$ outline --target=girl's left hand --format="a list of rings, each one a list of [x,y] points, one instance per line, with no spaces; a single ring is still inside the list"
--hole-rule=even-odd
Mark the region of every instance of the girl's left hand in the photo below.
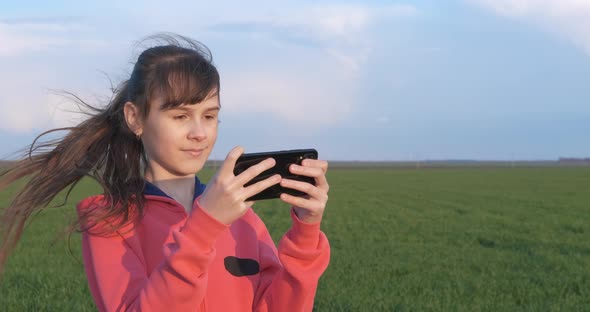
[[[309,194],[304,197],[293,196],[284,193],[280,195],[280,200],[293,206],[295,213],[299,219],[305,223],[316,223],[321,221],[328,197],[329,186],[326,177],[326,173],[328,169],[328,162],[323,160],[308,159],[304,159],[301,165],[292,164],[289,168],[289,171],[294,174],[312,177],[315,179],[316,184],[315,186],[309,183],[283,178],[280,183],[283,187],[294,189]]]

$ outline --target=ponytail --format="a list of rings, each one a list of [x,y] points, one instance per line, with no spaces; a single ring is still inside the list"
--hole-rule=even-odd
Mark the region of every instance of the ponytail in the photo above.
[[[141,215],[143,208],[142,196],[144,185],[141,170],[141,160],[145,161],[142,142],[127,128],[122,108],[127,101],[127,81],[115,92],[114,100],[105,108],[96,108],[74,96],[78,103],[91,109],[90,117],[77,126],[50,130],[39,135],[31,145],[22,159],[0,175],[0,192],[14,182],[22,178],[29,178],[23,188],[17,192],[9,206],[4,210],[0,224],[0,273],[7,258],[16,245],[22,233],[27,220],[32,214],[45,208],[58,193],[67,188],[66,201],[72,189],[84,176],[90,176],[102,186],[109,207],[103,207],[83,213],[76,223],[81,231],[91,230],[92,225],[106,219],[110,220],[112,225],[111,232],[131,222],[133,213],[129,208],[134,206]],[[65,130],[70,131],[63,138],[36,145],[37,141],[43,136],[50,133]]]

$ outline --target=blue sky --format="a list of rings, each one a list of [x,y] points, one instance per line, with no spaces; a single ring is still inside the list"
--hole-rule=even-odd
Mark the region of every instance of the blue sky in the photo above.
[[[80,116],[69,112],[76,108],[49,90],[56,89],[71,91],[94,103],[108,95],[109,83],[104,73],[115,82],[126,79],[139,50],[134,48],[134,42],[156,32],[171,31],[200,40],[211,49],[222,80],[222,111],[219,138],[211,158],[222,159],[230,148],[239,144],[251,152],[269,150],[315,147],[322,158],[335,160],[495,159],[555,159],[559,157],[590,157],[590,1],[570,0],[458,0],[454,1],[308,1],[218,1],[214,3],[194,1],[168,1],[166,7],[155,1],[103,1],[94,4],[71,1],[24,1],[0,5],[0,158],[11,158],[44,130],[75,124]]]

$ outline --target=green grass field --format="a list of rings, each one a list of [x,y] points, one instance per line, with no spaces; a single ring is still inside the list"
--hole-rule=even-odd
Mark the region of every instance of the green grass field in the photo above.
[[[316,311],[590,311],[590,167],[572,168],[403,169],[375,170],[334,169],[328,174],[332,190],[323,225],[332,247],[332,258],[329,268],[321,280],[316,299]],[[74,234],[70,240],[71,254],[62,233],[74,216],[74,204],[87,195],[99,192],[97,186],[89,180],[78,186],[65,207],[46,211],[37,216],[27,229],[19,246],[7,265],[0,293],[0,309],[7,311],[91,311],[95,310],[86,282],[81,261],[79,234]],[[267,225],[276,242],[289,225],[288,207],[277,201],[258,202],[255,208]],[[6,206],[11,190],[2,194],[0,206]]]

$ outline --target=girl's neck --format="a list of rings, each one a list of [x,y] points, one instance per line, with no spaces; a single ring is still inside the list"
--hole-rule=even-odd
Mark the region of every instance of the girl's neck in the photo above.
[[[192,208],[195,186],[195,176],[177,177],[173,177],[155,174],[152,170],[147,169],[144,175],[144,179],[156,186],[165,193],[183,205],[183,206],[188,213]]]

